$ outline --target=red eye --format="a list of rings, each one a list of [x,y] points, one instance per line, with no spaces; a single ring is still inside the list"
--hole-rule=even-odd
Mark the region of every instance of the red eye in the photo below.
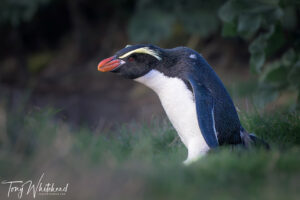
[[[133,57],[129,57],[128,60],[129,62],[133,62],[135,59]]]

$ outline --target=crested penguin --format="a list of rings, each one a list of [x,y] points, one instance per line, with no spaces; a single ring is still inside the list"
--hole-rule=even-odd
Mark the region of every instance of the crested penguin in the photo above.
[[[186,47],[178,47],[171,49],[163,49],[153,45],[144,45],[128,45],[124,48],[120,50],[113,56],[102,60],[98,65],[98,70],[102,72],[112,72],[141,83],[152,89],[157,94],[166,113],[173,126],[176,130],[181,140],[188,150],[188,155],[184,163],[187,164],[194,162],[204,155],[211,149],[216,148],[222,145],[235,145],[240,144],[247,147],[253,143],[262,142],[267,146],[267,144],[252,134],[248,134],[246,130],[241,125],[235,107],[231,98],[220,79],[203,57],[195,51]]]

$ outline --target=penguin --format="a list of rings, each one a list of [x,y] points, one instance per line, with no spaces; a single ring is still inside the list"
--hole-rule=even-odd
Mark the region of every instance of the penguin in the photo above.
[[[268,144],[254,135],[249,133],[242,127],[234,104],[230,96],[222,82],[213,69],[199,53],[187,47],[178,47],[170,49],[164,49],[154,45],[148,44],[140,44],[138,45],[129,45],[115,53],[112,57],[107,58],[101,61],[98,65],[98,71],[105,72],[110,72],[118,74],[125,78],[134,80],[145,85],[150,88],[157,94],[166,113],[169,119],[188,151],[187,158],[183,164],[190,164],[202,157],[211,149],[224,145],[241,145],[247,148],[252,144],[262,142],[266,147]]]

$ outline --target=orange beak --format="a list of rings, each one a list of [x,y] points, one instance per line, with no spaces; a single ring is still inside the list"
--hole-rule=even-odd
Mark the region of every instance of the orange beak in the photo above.
[[[108,72],[113,70],[120,66],[120,65],[124,63],[121,62],[125,62],[124,61],[117,59],[113,56],[108,58],[107,58],[101,61],[98,65],[98,71],[104,72]]]

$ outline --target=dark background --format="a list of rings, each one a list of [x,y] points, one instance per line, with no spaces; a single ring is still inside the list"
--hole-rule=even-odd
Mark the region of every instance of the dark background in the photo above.
[[[104,58],[113,55],[115,51],[124,48],[127,44],[152,43],[165,48],[172,48],[178,46],[188,46],[200,52],[217,72],[235,99],[235,104],[243,110],[249,111],[250,107],[260,108],[261,104],[265,107],[265,103],[260,103],[252,99],[273,99],[278,96],[277,92],[283,87],[277,87],[270,94],[268,86],[259,91],[268,91],[261,95],[252,95],[257,90],[261,76],[260,71],[250,73],[251,56],[261,58],[264,52],[254,53],[248,46],[268,31],[268,25],[273,23],[275,28],[282,31],[274,31],[275,42],[271,41],[267,47],[275,50],[272,55],[267,57],[267,61],[273,61],[279,58],[292,47],[298,46],[297,33],[299,36],[299,12],[297,1],[254,1],[250,3],[246,1],[209,1],[180,0],[172,1],[121,0],[104,1],[88,0],[33,0],[21,1],[5,0],[0,2],[0,45],[0,95],[3,112],[16,112],[20,107],[24,107],[24,111],[49,107],[54,107],[59,111],[57,117],[76,126],[81,125],[87,125],[93,128],[98,127],[109,127],[116,123],[132,121],[149,121],[154,116],[164,116],[161,106],[155,94],[143,86],[108,73],[104,74],[97,71],[97,64]],[[297,86],[294,90],[283,97],[283,104],[295,104]],[[289,29],[284,26],[288,20],[291,25]],[[281,81],[285,77],[275,77],[275,81]],[[294,14],[288,19],[284,19],[290,13]],[[271,21],[262,21],[269,16]],[[282,105],[282,101],[278,102],[274,106]],[[271,44],[281,43],[276,47]],[[229,10],[227,3],[232,5]],[[268,109],[275,109],[273,105]],[[237,13],[232,18],[232,13]]]
[[[164,199],[289,199],[299,199],[300,177],[300,119],[299,115],[300,95],[300,0],[175,0],[171,1],[149,0],[0,0],[0,199],[18,199],[16,191],[7,198],[8,186],[1,181],[32,180],[35,184],[45,172],[43,183],[53,183],[57,186],[69,185],[66,195],[37,195],[36,199]],[[221,147],[187,167],[181,164],[187,156],[187,151],[166,116],[155,93],[144,86],[111,73],[97,72],[97,65],[101,60],[110,56],[128,44],[154,44],[164,48],[187,46],[202,54],[221,78],[233,99],[243,126],[249,133],[254,133],[271,145],[271,151],[252,147],[249,151],[242,148]],[[32,193],[23,195],[22,199],[33,199]]]

